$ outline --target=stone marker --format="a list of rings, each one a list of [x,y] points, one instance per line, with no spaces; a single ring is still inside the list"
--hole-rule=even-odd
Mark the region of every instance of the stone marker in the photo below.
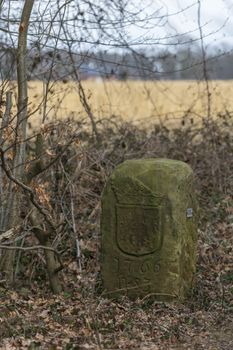
[[[166,159],[142,159],[138,160],[129,160],[118,166],[111,175],[105,187],[102,197],[101,231],[102,239],[101,262],[101,272],[104,294],[110,297],[127,294],[130,298],[153,296],[158,300],[166,301],[176,299],[182,299],[191,287],[195,270],[197,231],[197,211],[193,188],[193,173],[190,167],[184,162]]]

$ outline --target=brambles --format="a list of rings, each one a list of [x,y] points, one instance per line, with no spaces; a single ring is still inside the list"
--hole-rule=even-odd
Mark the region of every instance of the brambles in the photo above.
[[[49,343],[64,344],[64,338],[59,336],[54,340],[54,329],[66,329],[68,344],[88,344],[95,349],[97,342],[96,337],[99,333],[102,346],[112,348],[122,344],[134,349],[139,342],[143,344],[158,344],[159,348],[170,348],[181,341],[187,349],[189,342],[202,343],[208,340],[208,346],[214,348],[217,341],[212,335],[217,328],[219,339],[228,339],[226,333],[221,336],[221,328],[229,328],[232,321],[231,311],[233,296],[232,292],[233,288],[231,272],[232,268],[232,207],[232,175],[233,171],[232,154],[233,147],[230,126],[232,122],[230,115],[225,115],[215,122],[210,122],[208,131],[205,124],[195,127],[184,125],[170,130],[165,126],[155,125],[148,130],[114,119],[108,119],[103,123],[98,125],[101,141],[98,145],[84,123],[79,124],[79,136],[65,151],[59,161],[55,163],[42,174],[38,175],[37,184],[42,185],[42,191],[36,193],[41,201],[49,201],[52,211],[54,221],[63,223],[58,229],[58,235],[53,237],[53,246],[60,254],[64,266],[63,281],[66,290],[64,295],[52,298],[47,285],[43,258],[40,251],[22,253],[19,257],[21,262],[17,277],[17,286],[15,294],[8,293],[8,309],[17,303],[17,309],[26,312],[36,335],[35,341],[45,344]],[[147,300],[132,302],[124,298],[116,302],[104,300],[101,295],[101,282],[98,277],[99,269],[99,229],[100,195],[108,177],[116,165],[128,158],[167,157],[183,160],[191,165],[196,176],[196,185],[200,206],[200,214],[196,287],[182,306],[157,303]],[[55,157],[72,136],[77,127],[76,123],[57,124],[47,133],[46,140],[51,157]],[[18,316],[11,314],[4,323],[4,337],[11,336],[11,325],[19,322]],[[16,338],[20,345],[20,337],[26,330],[18,326]],[[25,246],[33,243],[31,237],[27,236],[23,238]],[[23,290],[26,286],[29,291],[25,297]],[[53,313],[55,309],[59,311],[59,317]],[[5,300],[5,291],[1,298]]]

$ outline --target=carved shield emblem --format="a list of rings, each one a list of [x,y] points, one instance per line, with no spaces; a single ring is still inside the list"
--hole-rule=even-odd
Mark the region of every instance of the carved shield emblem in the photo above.
[[[162,237],[160,227],[160,211],[159,207],[144,206],[124,205],[117,205],[117,225],[116,236],[117,244],[120,250],[125,253],[129,255],[137,256],[141,256],[153,253],[161,248],[162,242]]]

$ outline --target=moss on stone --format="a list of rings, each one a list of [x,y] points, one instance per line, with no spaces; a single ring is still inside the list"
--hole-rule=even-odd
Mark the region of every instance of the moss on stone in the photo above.
[[[191,287],[195,270],[197,230],[197,211],[193,188],[193,173],[191,168],[184,162],[166,159],[140,159],[127,161],[117,167],[108,180],[102,196],[101,233],[102,237],[101,270],[104,292],[110,296],[116,296],[120,294],[126,294],[132,298],[145,296],[152,293],[157,300],[167,300],[183,298]]]

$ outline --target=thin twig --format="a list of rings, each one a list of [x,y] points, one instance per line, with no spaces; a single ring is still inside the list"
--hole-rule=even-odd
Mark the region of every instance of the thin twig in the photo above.
[[[57,162],[57,161],[64,153],[68,148],[74,141],[81,132],[77,134],[72,138],[71,139],[64,147],[61,151],[61,152],[58,153],[54,159],[38,172],[37,173],[36,175],[38,175],[47,170],[54,164]]]
[[[25,251],[29,251],[41,249],[48,250],[54,252],[57,256],[61,256],[59,254],[54,248],[45,246],[44,245],[40,245],[28,247],[14,246],[0,245],[0,249],[17,250]]]
[[[0,241],[4,240],[2,239],[7,239],[11,237],[11,236],[17,232],[20,227],[21,226],[18,226],[14,227],[8,230],[7,231],[0,234]]]
[[[80,273],[82,270],[81,261],[80,244],[78,234],[76,228],[76,226],[74,214],[74,206],[73,199],[71,196],[71,212],[72,226],[75,238],[76,246],[76,254],[77,260],[79,267]],[[71,195],[72,197],[72,194]]]
[[[207,97],[207,113],[208,121],[209,121],[211,114],[211,96],[209,83],[208,72],[207,66],[206,53],[204,45],[203,33],[201,23],[201,2],[202,1],[198,0],[198,26],[200,35],[201,45],[202,58],[203,62],[202,61],[203,67],[203,73],[206,87]]]
[[[14,246],[0,245],[0,249],[13,250],[26,251],[30,251],[39,250],[41,249],[53,252],[57,257],[59,262],[60,266],[54,271],[55,273],[63,269],[63,263],[62,263],[60,255],[57,250],[54,249],[54,248],[43,245],[32,246],[30,247]]]
[[[32,203],[36,208],[42,214],[50,228],[51,228],[55,233],[56,229],[54,225],[50,219],[49,219],[47,214],[40,204],[36,201],[34,191],[29,187],[19,180],[14,177],[11,172],[8,168],[5,162],[4,155],[4,153],[1,147],[0,148],[0,154],[2,163],[2,167],[9,179],[16,184],[21,188],[27,193],[29,194],[30,199]]]

